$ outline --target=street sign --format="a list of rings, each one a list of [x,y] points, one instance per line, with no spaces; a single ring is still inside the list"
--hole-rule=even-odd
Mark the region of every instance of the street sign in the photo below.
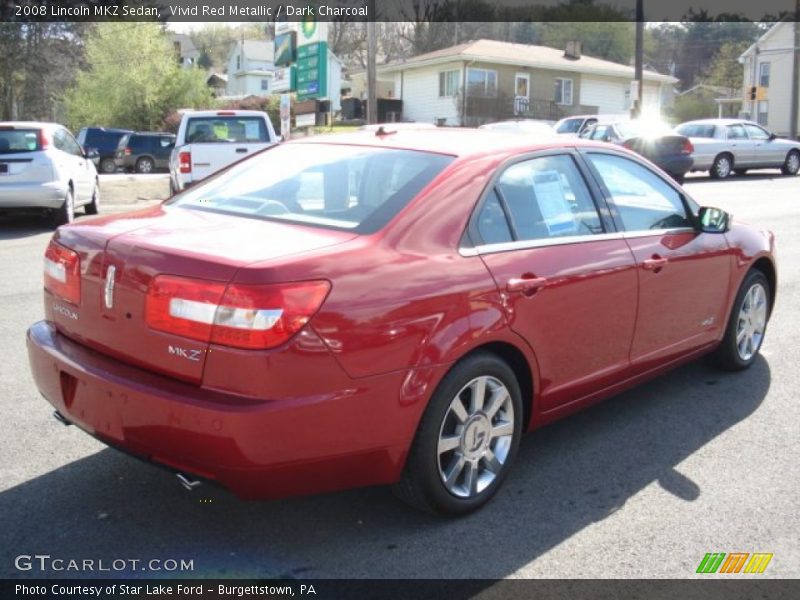
[[[284,141],[288,140],[290,136],[291,114],[291,95],[288,93],[283,93],[280,98],[280,128],[281,136]]]

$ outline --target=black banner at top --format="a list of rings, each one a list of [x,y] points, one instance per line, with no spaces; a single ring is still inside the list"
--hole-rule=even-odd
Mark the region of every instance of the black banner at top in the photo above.
[[[104,21],[108,20],[173,22],[300,21],[304,20],[354,22],[365,21],[457,22],[580,21],[635,21],[637,0],[200,0],[3,0],[0,5],[3,21]],[[797,20],[796,0],[643,0],[644,21],[679,21],[687,19],[717,21],[756,21]]]

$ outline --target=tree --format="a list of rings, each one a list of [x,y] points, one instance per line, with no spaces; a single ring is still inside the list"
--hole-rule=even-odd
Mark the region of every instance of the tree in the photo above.
[[[728,42],[722,45],[714,56],[706,79],[706,83],[726,88],[732,96],[742,91],[743,81],[743,66],[738,62],[738,58],[748,47],[750,43],[746,42]]]
[[[74,129],[87,125],[112,126],[142,130],[158,128],[167,114],[175,109],[210,106],[211,96],[202,71],[195,69],[181,69],[174,59],[174,53],[160,24],[142,22],[134,23],[98,23],[96,30],[86,43],[86,69],[78,75],[74,88],[68,92],[65,99],[69,125]]]

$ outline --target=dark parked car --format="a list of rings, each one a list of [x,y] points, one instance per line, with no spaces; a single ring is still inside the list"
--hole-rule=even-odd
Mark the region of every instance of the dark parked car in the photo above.
[[[155,132],[136,132],[125,136],[120,140],[117,148],[115,160],[117,166],[129,172],[134,171],[138,173],[151,173],[157,170],[168,170],[170,154],[175,144],[175,134]]]
[[[203,478],[219,482],[246,498],[266,498],[368,485],[395,484],[397,493],[415,506],[451,514],[466,513],[484,504],[507,478],[522,434],[709,352],[723,369],[742,370],[757,360],[776,292],[773,234],[734,221],[722,210],[698,206],[680,186],[639,156],[620,147],[574,139],[531,141],[527,136],[470,130],[400,130],[313,137],[273,146],[152,208],[61,227],[45,253],[45,319],[29,329],[27,345],[34,381],[62,423],[73,424],[106,443],[174,470],[189,489]]]
[[[599,121],[580,134],[580,138],[613,143],[623,146],[643,156],[665,171],[679,183],[683,183],[685,175],[692,167],[694,147],[688,137],[676,133],[665,124],[630,120],[619,120],[617,121]]]
[[[77,140],[87,152],[96,150],[98,154],[98,158],[95,162],[99,172],[108,174],[116,171],[115,155],[121,138],[128,134],[133,133],[131,130],[121,129],[114,129],[99,127],[84,127],[78,132]]]

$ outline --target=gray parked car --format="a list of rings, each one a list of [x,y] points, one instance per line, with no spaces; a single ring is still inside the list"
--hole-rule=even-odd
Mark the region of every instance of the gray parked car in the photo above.
[[[676,131],[690,139],[694,147],[694,164],[691,171],[709,171],[711,177],[717,179],[727,178],[732,172],[742,176],[748,169],[767,168],[780,168],[784,175],[796,175],[800,169],[800,142],[779,138],[759,125],[750,121],[735,119],[710,119],[686,122],[676,127]]]
[[[100,202],[97,172],[92,159],[97,156],[97,151],[86,152],[67,129],[58,124],[37,122],[0,122],[0,211],[38,209],[51,215],[56,225],[73,222],[76,207],[83,206],[86,214],[97,214]]]

